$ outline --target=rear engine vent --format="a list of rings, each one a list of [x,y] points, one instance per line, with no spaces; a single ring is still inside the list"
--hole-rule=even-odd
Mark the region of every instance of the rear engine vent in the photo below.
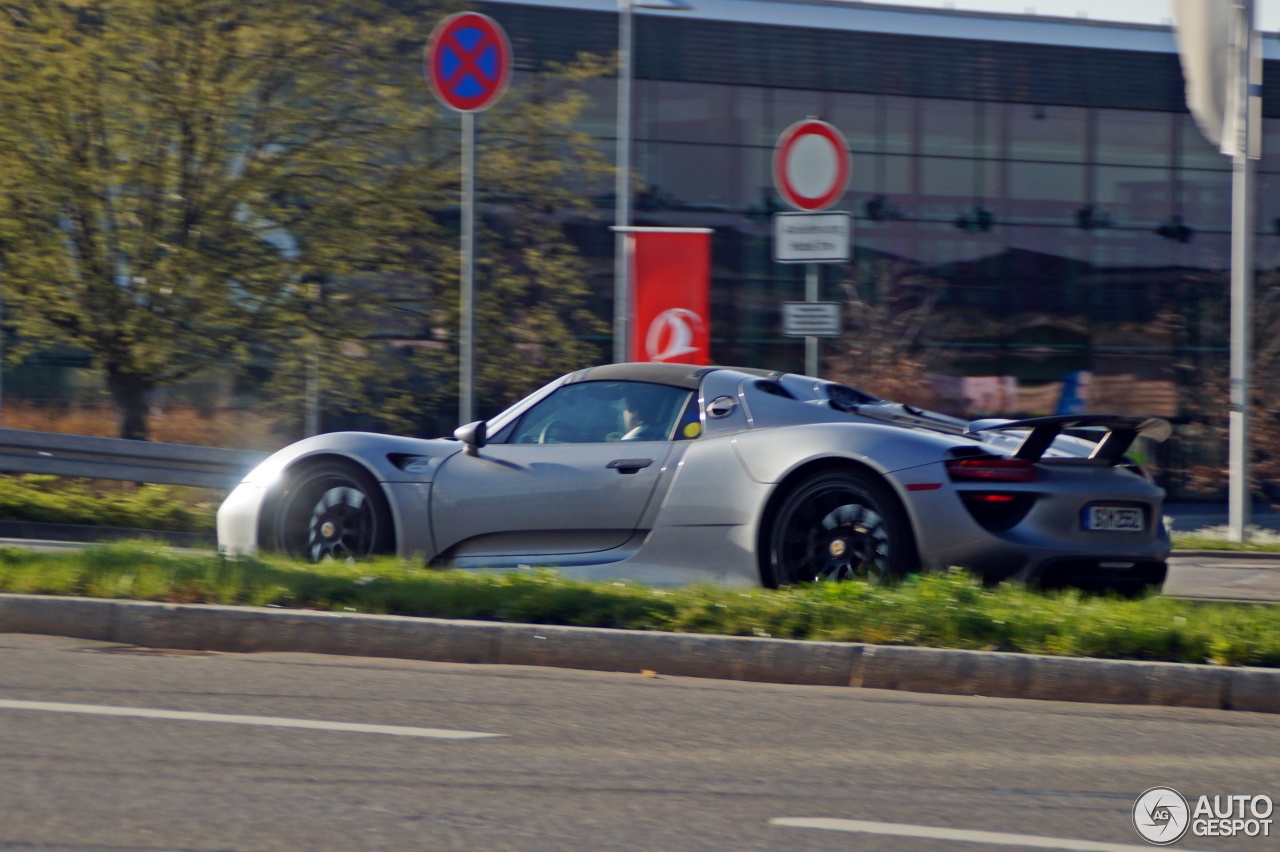
[[[862,405],[884,402],[875,396],[854,388],[842,385],[829,385],[826,389],[829,405],[834,409],[845,412],[852,412]]]
[[[764,393],[785,398],[789,398],[794,399],[794,396],[785,388],[776,381],[768,380],[757,380],[755,383],[755,388]]]
[[[1002,532],[1011,529],[1023,520],[1036,500],[1035,495],[1023,493],[1008,493],[988,491],[960,491],[960,498],[975,520],[985,529],[992,532]]]

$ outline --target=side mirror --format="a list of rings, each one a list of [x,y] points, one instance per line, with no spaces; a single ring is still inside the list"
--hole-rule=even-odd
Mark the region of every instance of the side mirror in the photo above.
[[[485,445],[487,436],[487,424],[484,420],[471,423],[458,427],[454,432],[454,437],[465,444],[465,454],[477,457],[479,449]]]

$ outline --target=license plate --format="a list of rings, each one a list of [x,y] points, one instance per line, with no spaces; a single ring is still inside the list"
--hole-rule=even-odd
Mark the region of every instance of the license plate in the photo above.
[[[1144,528],[1144,514],[1142,508],[1102,505],[1088,506],[1083,519],[1083,528],[1092,531],[1114,531],[1141,532]]]

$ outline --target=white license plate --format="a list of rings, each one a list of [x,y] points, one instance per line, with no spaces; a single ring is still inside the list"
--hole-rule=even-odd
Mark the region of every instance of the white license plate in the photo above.
[[[1144,528],[1144,514],[1142,508],[1102,505],[1088,506],[1083,518],[1083,528],[1092,531],[1114,531],[1141,532]]]

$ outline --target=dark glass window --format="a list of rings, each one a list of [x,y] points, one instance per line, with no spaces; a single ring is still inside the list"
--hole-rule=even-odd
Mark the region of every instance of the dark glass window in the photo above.
[[[855,152],[852,156],[850,187],[858,204],[871,197],[881,195],[893,203],[899,212],[908,214],[914,211],[915,177],[915,158],[900,156],[867,154]]]
[[[846,93],[829,93],[830,112],[824,118],[840,129],[852,151],[875,152],[877,148],[877,95]]]
[[[999,158],[1006,156],[1005,149],[1006,120],[1008,105],[991,102],[978,102],[979,142],[977,152],[978,157]]]
[[[893,258],[914,259],[918,257],[916,223],[899,221],[868,225],[860,222],[854,237],[856,250],[861,254],[876,261],[883,260],[887,261]],[[876,256],[888,256],[882,258]]]
[[[964,157],[972,157],[976,153],[978,128],[976,104],[971,101],[920,99],[920,125],[921,129],[920,150],[922,154]]]
[[[1175,116],[1178,127],[1180,149],[1180,165],[1185,168],[1230,170],[1232,166],[1231,158],[1221,154],[1217,147],[1211,144],[1205,137],[1190,114]],[[1280,135],[1278,135],[1270,152],[1274,162],[1280,163]],[[1267,137],[1264,136],[1264,151],[1267,146]],[[1264,125],[1264,134],[1267,124],[1271,120],[1265,120]],[[1276,133],[1280,133],[1279,126]]]
[[[756,88],[662,81],[637,81],[634,91],[636,109],[635,138],[652,140],[734,144],[773,144],[779,132],[767,126],[764,108],[764,91]]]
[[[1272,118],[1263,118],[1263,135],[1262,139],[1263,157],[1260,162],[1260,170],[1280,171],[1280,119]],[[1225,168],[1230,168],[1232,158],[1217,154],[1226,164]]]
[[[810,117],[823,118],[826,106],[825,92],[796,89],[770,89],[770,101],[773,121],[776,127],[774,137],[792,123]]]
[[[1229,299],[1229,273],[1231,257],[1231,236],[1229,232],[1198,232],[1190,243],[1180,247],[1179,264],[1201,272],[1221,273],[1220,278],[1221,289],[1217,291],[1224,300]]]
[[[1108,212],[1116,227],[1155,226],[1171,223],[1176,211],[1173,202],[1171,172],[1167,170],[1130,167],[1100,166],[1095,169],[1094,201],[1102,209]]]
[[[1086,238],[1072,229],[1055,227],[1012,226],[1001,231],[1005,244],[1003,255],[1003,272],[1006,277],[1005,310],[1016,316],[1049,315],[1065,319],[1076,317],[1087,310],[1086,286],[1090,269],[1086,259]]]
[[[1167,113],[1096,109],[1096,137],[1095,160],[1100,163],[1166,167],[1171,165],[1173,146],[1173,116]]]
[[[733,96],[732,111],[733,131],[737,137],[727,140],[732,143],[773,147],[780,132],[770,115],[768,107],[769,91],[765,89],[746,87],[720,87]]]
[[[1093,263],[1099,270],[1134,269],[1165,269],[1176,264],[1183,245],[1160,237],[1151,229],[1117,229],[1095,232],[1091,241],[1091,254]],[[1142,275],[1150,279],[1150,272],[1142,271]]]
[[[1257,194],[1256,198],[1257,222],[1257,231],[1262,234],[1280,235],[1280,174],[1270,173],[1258,173],[1257,178]],[[1261,239],[1254,248],[1258,258],[1274,257],[1280,260],[1280,254],[1264,255]],[[1230,193],[1230,177],[1223,176],[1223,180],[1227,185],[1226,191]],[[1260,261],[1259,266],[1263,265]]]
[[[1280,235],[1274,230],[1263,229],[1262,233],[1256,238],[1255,249],[1257,261],[1256,265],[1261,269],[1267,266],[1275,267],[1280,258]]]
[[[1000,230],[1004,244],[1008,251],[1030,253],[1053,259],[1050,264],[1058,267],[1057,272],[1063,276],[1072,277],[1080,274],[1080,265],[1088,265],[1090,257],[1090,234],[1073,227],[1012,225]]]
[[[761,214],[772,203],[775,207],[782,204],[774,185],[772,169],[773,149],[761,147],[735,148],[732,155],[740,159],[742,170],[739,179],[738,193],[744,209],[749,213]],[[728,155],[728,149],[720,148],[721,155]]]
[[[1082,108],[1017,104],[1008,106],[1007,111],[1009,146],[1008,156],[1014,159],[1071,162],[1082,162],[1086,161],[1087,137],[1087,111]]]
[[[916,201],[918,215],[925,218],[945,218],[949,220],[972,212],[973,207],[980,205],[994,212],[1000,192],[999,183],[1000,162],[993,161],[952,158],[937,158],[919,157],[920,185]]]
[[[675,143],[647,143],[637,147],[636,164],[647,185],[634,199],[637,213],[657,213],[661,211],[717,211],[740,210],[761,203],[761,187],[743,178],[750,174],[758,174],[765,153],[757,149],[737,147]]]
[[[595,78],[580,82],[576,85],[587,94],[589,99],[575,124],[576,129],[601,139],[615,140],[617,132],[616,84],[614,78]],[[516,72],[517,76],[523,72]]]
[[[1002,251],[1002,236],[995,231],[985,232],[966,231],[959,228],[951,221],[939,222],[920,222],[913,226],[918,235],[918,252],[917,259],[928,267],[924,274],[950,279],[969,265],[998,254]]]
[[[1007,171],[1007,195],[1004,213],[1012,222],[1069,225],[1074,224],[1077,211],[1086,197],[1086,170],[1084,166],[1064,164],[1011,162],[1004,164]]]
[[[1200,231],[1231,231],[1231,221],[1232,179],[1230,173],[1219,171],[1206,171],[1183,169],[1178,174],[1178,188],[1181,194],[1179,209],[1183,211],[1185,221]],[[1268,221],[1263,212],[1264,208],[1271,209],[1276,201],[1268,198],[1266,188],[1276,188],[1276,181],[1268,175],[1258,174],[1258,200],[1259,223]]]
[[[907,98],[882,98],[880,102],[881,116],[881,150],[890,153],[906,154],[915,153],[916,107],[916,100]]]

